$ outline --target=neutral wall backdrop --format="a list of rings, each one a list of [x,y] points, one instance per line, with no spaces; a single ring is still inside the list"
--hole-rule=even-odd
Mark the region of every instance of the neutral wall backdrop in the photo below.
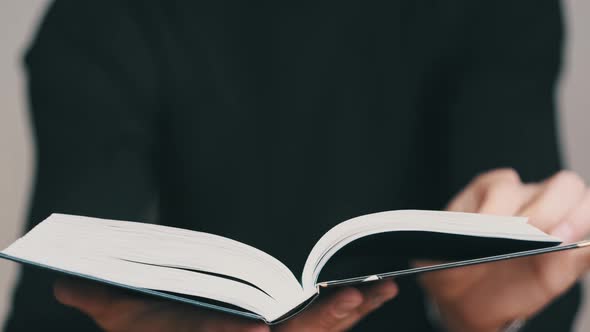
[[[21,62],[22,49],[26,46],[39,18],[47,4],[47,0],[1,0],[0,5],[0,247],[5,247],[15,239],[20,232],[22,223],[25,217],[32,172],[33,159],[29,125],[26,112],[27,106]],[[568,25],[568,45],[566,53],[567,60],[560,89],[560,115],[562,140],[569,167],[581,173],[586,179],[590,181],[590,156],[587,152],[587,145],[590,140],[590,98],[590,39],[587,35],[590,30],[590,4],[589,0],[564,0]],[[15,264],[0,261],[0,324],[4,321],[16,269]],[[590,304],[584,306],[578,318],[578,332],[590,332]],[[585,284],[590,290],[590,277]]]

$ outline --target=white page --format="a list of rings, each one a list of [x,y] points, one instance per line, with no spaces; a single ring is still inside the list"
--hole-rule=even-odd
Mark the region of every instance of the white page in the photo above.
[[[302,282],[305,290],[316,288],[317,279],[322,268],[337,251],[353,241],[363,237],[375,234],[393,231],[422,231],[464,235],[535,241],[556,242],[562,242],[557,238],[553,237],[526,223],[527,218],[440,211],[406,210],[396,210],[370,214],[354,218],[339,224],[327,232],[316,244],[307,259],[302,276]]]
[[[290,271],[279,261],[259,250],[236,241],[210,234],[157,225],[54,214],[8,248],[3,253],[33,262],[136,287],[204,297],[233,304],[261,315],[270,321],[276,319],[304,300],[301,287]],[[205,273],[155,266],[147,264],[163,265],[228,275],[248,282],[264,290],[237,281],[213,276]]]

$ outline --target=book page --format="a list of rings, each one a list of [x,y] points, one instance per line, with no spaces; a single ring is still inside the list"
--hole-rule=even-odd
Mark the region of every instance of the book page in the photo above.
[[[303,294],[300,284],[287,268],[271,256],[257,249],[226,238],[210,234],[157,225],[54,214],[1,253],[7,255],[72,272],[135,287],[157,290],[207,298],[232,304],[261,315],[270,321],[287,312],[302,301]]]
[[[341,248],[358,239],[375,234],[398,231],[418,231],[443,233],[470,236],[557,243],[562,242],[558,239],[548,235],[527,223],[527,218],[521,217],[513,217],[442,211],[399,210],[376,213],[353,218],[334,227],[323,236],[312,250],[306,262],[302,278],[304,289],[315,288],[319,273],[328,260]]]

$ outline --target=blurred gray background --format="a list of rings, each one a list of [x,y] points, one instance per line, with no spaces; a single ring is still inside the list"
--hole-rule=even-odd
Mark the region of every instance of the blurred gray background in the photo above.
[[[38,20],[47,5],[48,0],[1,0],[0,5],[0,247],[4,248],[18,236],[25,216],[32,171],[33,158],[29,124],[26,112],[27,106],[21,62],[22,52],[35,28]],[[561,136],[568,167],[581,173],[586,180],[590,180],[590,155],[586,150],[590,141],[590,93],[590,39],[587,35],[590,30],[590,0],[564,0],[565,13],[567,18],[568,38],[565,66],[560,87],[560,116]],[[1,261],[0,266],[0,324],[4,321],[16,269],[16,264]],[[590,296],[586,295],[586,303],[578,318],[578,332],[590,331]],[[590,278],[587,279],[587,289],[590,289]]]

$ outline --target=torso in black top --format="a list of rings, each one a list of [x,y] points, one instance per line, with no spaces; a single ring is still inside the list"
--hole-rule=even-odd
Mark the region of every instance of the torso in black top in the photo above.
[[[120,219],[146,220],[157,204],[156,222],[210,232],[236,239],[269,252],[299,273],[309,250],[321,234],[340,221],[363,213],[402,208],[442,208],[447,200],[476,173],[495,167],[514,166],[527,181],[542,178],[559,168],[552,98],[560,60],[561,24],[557,0],[480,2],[472,1],[329,1],[313,2],[91,1],[58,0],[51,8],[26,58],[38,149],[38,172],[29,227],[54,211]],[[7,331],[91,331],[93,325],[86,317],[56,304],[51,295],[51,276],[26,270],[20,281]],[[423,296],[413,280],[402,280],[401,296],[359,325],[358,330],[432,331],[424,313]],[[563,331],[571,322],[580,294],[576,290],[557,302],[530,324],[532,331]]]

